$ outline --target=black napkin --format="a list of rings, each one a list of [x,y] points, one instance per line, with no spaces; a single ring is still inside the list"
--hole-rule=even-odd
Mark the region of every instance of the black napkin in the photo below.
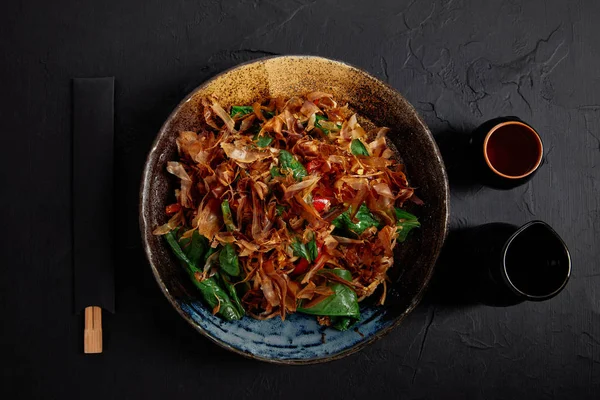
[[[78,313],[87,306],[98,306],[114,314],[113,214],[114,105],[114,77],[105,78],[78,78],[73,80],[73,236],[74,262],[74,289],[75,311]]]

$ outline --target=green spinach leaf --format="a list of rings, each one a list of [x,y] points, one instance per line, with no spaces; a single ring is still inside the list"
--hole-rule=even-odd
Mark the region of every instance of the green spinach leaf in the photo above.
[[[177,240],[176,231],[171,231],[165,235],[165,239],[171,248],[175,256],[178,258],[194,284],[199,290],[205,302],[213,309],[220,303],[220,306],[218,314],[227,320],[238,320],[243,316],[236,307],[227,293],[221,288],[213,277],[200,281],[196,280],[195,273],[201,273],[201,271],[184,252]],[[194,239],[192,236],[192,243]]]
[[[219,310],[217,314],[221,316],[228,321],[241,319],[244,314],[238,310],[228,293],[220,286],[214,276],[199,282],[192,277],[193,281],[200,291],[206,303],[213,309],[220,304]]]
[[[398,241],[403,242],[407,237],[409,233],[413,228],[417,228],[421,226],[421,225],[416,216],[408,212],[396,207],[395,212],[397,220],[396,224],[400,228],[398,232]]]
[[[309,308],[305,308],[301,306],[296,310],[301,313],[323,316],[340,316],[351,317],[355,319],[360,319],[360,311],[356,293],[346,285],[337,282],[329,284],[334,293],[314,306]],[[320,270],[321,273],[330,272],[348,281],[352,279],[351,272],[341,269]]]
[[[230,116],[234,118],[242,116],[253,113],[254,111],[252,106],[233,106],[231,107]]]
[[[356,155],[369,156],[369,154],[366,148],[360,139],[353,139],[351,143],[351,150],[352,154]]]
[[[242,315],[246,314],[242,304],[239,296],[234,285],[224,273],[220,273],[216,275],[218,275],[220,279],[221,286],[227,291],[235,307],[240,314]]]
[[[331,326],[340,331],[345,331],[349,329],[357,320],[351,317],[332,317],[331,320],[332,324]]]
[[[273,139],[271,136],[267,135],[261,135],[263,136],[258,136],[256,139],[256,145],[261,148],[267,147],[268,146],[272,143]]]
[[[177,230],[171,231],[164,235],[167,242],[171,248],[175,256],[179,259],[186,269],[193,273],[200,272],[199,268],[195,263],[190,260],[181,247],[177,239]]]
[[[240,272],[238,256],[232,243],[226,243],[221,250],[219,257],[219,261],[221,269],[226,273],[231,276],[239,276]]]
[[[298,257],[302,257],[306,259],[309,263],[314,261],[318,255],[318,251],[316,243],[314,236],[309,242],[305,244],[301,242],[301,241],[297,239],[291,243],[291,247],[292,245],[293,254]]]
[[[274,167],[271,168],[270,173],[273,178],[278,177],[282,177],[285,175],[281,174],[281,173],[278,168],[274,166]]]
[[[315,261],[318,256],[318,250],[315,238],[313,237],[306,245],[307,251],[310,257],[309,262]]]
[[[382,225],[381,223],[368,208],[363,202],[355,216],[356,223],[350,217],[352,211],[350,209],[334,219],[332,223],[334,226],[342,231],[349,231],[355,234],[360,235],[367,229],[374,226],[379,229]]]
[[[235,226],[233,222],[232,214],[228,200],[224,200],[221,205],[221,208],[224,222],[227,230],[231,232],[235,230]]]
[[[285,150],[280,150],[279,158],[282,168],[289,169],[296,180],[300,181],[303,177],[307,176],[307,172],[303,165],[295,158],[292,154]]]
[[[196,230],[193,233],[191,238],[180,239],[179,243],[183,246],[182,249],[194,266],[199,269],[202,269],[205,261],[203,257],[209,246],[207,239]]]
[[[337,123],[329,122],[328,118],[326,116],[319,114],[315,114],[315,127],[319,128],[324,134],[329,135],[332,129],[341,129],[341,124]]]

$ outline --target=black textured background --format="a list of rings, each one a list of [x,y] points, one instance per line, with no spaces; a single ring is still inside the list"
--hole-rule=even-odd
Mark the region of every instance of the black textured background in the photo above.
[[[335,398],[598,398],[600,391],[600,175],[596,167],[600,160],[600,3],[596,0],[562,1],[478,1],[474,0],[372,1],[169,1],[38,1],[5,2],[0,19],[0,90],[2,261],[0,269],[0,351],[3,371],[0,393],[26,398],[240,398],[244,397]],[[356,355],[329,364],[305,367],[283,367],[250,361],[228,353],[203,339],[174,312],[155,284],[140,245],[137,218],[137,196],[144,157],[160,125],[181,98],[207,78],[229,66],[269,54],[314,54],[343,60],[363,68],[395,86],[421,112],[438,139],[447,162],[452,188],[452,226],[455,230],[495,220],[521,225],[532,219],[545,219],[561,234],[571,249],[574,267],[571,281],[562,293],[551,301],[500,308],[454,303],[443,280],[436,283],[422,305],[395,332]],[[105,354],[98,356],[82,355],[82,317],[73,315],[70,182],[71,77],[116,76],[117,264],[116,314],[105,318]],[[473,184],[461,161],[465,135],[481,122],[498,115],[518,115],[540,131],[546,148],[546,163],[529,184],[505,193]],[[459,257],[444,267],[460,265]]]

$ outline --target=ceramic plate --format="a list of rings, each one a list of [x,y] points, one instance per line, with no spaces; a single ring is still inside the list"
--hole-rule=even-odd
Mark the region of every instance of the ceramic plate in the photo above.
[[[415,110],[397,91],[362,70],[341,62],[313,56],[284,56],[261,59],[237,66],[214,77],[196,89],[183,100],[164,123],[148,156],[143,175],[140,197],[140,225],[146,253],[155,277],[164,294],[180,315],[198,331],[219,345],[248,357],[270,362],[290,364],[316,363],[343,357],[356,351],[384,335],[401,322],[419,302],[430,279],[447,231],[449,196],[447,177],[439,151],[429,130]],[[303,94],[317,90],[332,93],[337,101],[349,103],[351,108],[377,125],[392,128],[388,137],[398,150],[406,167],[409,181],[425,204],[410,210],[419,216],[423,227],[413,231],[407,241],[397,246],[395,266],[388,272],[393,281],[384,306],[375,306],[365,302],[361,306],[361,319],[354,328],[344,332],[319,326],[314,317],[300,314],[291,315],[283,322],[278,318],[260,321],[246,317],[239,321],[227,322],[213,315],[201,301],[194,286],[160,237],[152,236],[152,230],[166,221],[165,206],[173,202],[176,181],[166,173],[166,163],[177,158],[175,139],[181,130],[196,130],[200,123],[200,98],[214,93],[223,107],[238,104],[250,104],[262,98]]]

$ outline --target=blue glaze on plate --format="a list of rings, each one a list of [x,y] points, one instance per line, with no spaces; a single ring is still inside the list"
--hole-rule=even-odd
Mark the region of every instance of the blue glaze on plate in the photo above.
[[[364,307],[361,311],[361,320],[347,331],[341,332],[332,328],[327,328],[319,325],[315,317],[298,313],[287,316],[284,322],[278,316],[265,321],[261,321],[246,317],[238,321],[226,321],[212,314],[204,304],[198,299],[178,300],[180,309],[209,335],[236,350],[259,358],[276,359],[283,361],[293,361],[308,360],[335,355],[349,349],[367,340],[381,330],[392,325],[393,321],[382,318],[386,308]]]

